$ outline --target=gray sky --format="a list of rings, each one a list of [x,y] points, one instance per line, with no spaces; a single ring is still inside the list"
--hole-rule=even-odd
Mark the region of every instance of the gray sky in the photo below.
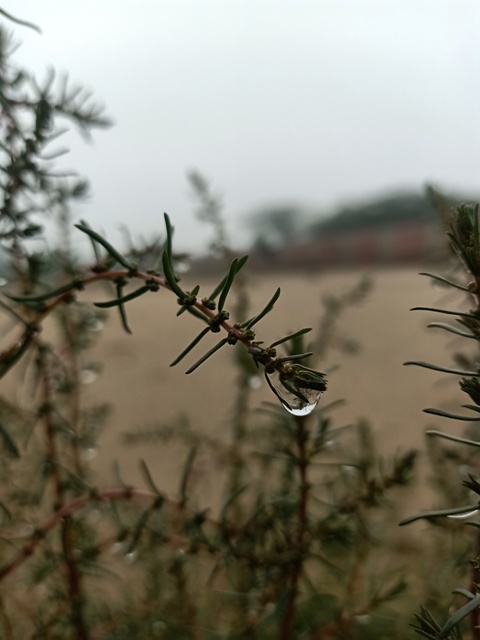
[[[285,202],[298,203],[319,211],[329,211],[333,205],[397,188],[419,187],[429,180],[444,188],[479,193],[480,147],[480,3],[476,0],[206,0],[76,0],[3,0],[2,7],[16,16],[39,24],[43,34],[11,25],[20,46],[15,58],[42,78],[49,65],[92,90],[116,124],[111,130],[95,132],[93,144],[86,145],[77,137],[67,138],[73,153],[62,160],[63,166],[76,169],[90,179],[94,197],[80,212],[92,225],[104,228],[115,242],[121,222],[146,236],[163,230],[162,213],[167,210],[175,224],[178,248],[201,246],[209,233],[193,216],[194,204],[186,178],[187,171],[198,168],[224,198],[231,237],[237,243],[246,237],[240,218],[262,206]]]

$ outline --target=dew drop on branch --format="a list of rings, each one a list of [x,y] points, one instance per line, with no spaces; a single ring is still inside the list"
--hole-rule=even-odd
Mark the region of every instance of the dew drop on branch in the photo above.
[[[124,557],[125,562],[130,565],[134,563],[137,558],[138,554],[137,549],[126,554]]]
[[[286,410],[288,412],[295,416],[305,416],[310,414],[316,407],[318,403],[318,398],[315,402],[307,404],[299,400],[299,406],[295,406],[291,405],[289,406],[283,402],[281,403]]]
[[[278,372],[275,372],[269,375],[269,379],[286,411],[295,416],[305,416],[310,414],[316,407],[321,397],[322,392],[316,389],[300,388],[299,393],[304,397],[304,400],[285,387],[280,380]]]
[[[92,369],[85,369],[80,372],[80,382],[85,385],[91,384],[92,383],[97,379],[98,375],[98,373]]]
[[[90,462],[91,461],[98,455],[98,451],[97,449],[93,447],[88,447],[90,448],[83,449],[81,453],[82,460],[86,462]]]
[[[259,375],[255,374],[254,375],[250,375],[248,378],[248,385],[250,389],[254,390],[258,390],[262,385],[262,379]]]

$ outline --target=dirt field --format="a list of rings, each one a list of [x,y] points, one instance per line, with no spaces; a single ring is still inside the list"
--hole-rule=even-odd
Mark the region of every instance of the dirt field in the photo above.
[[[360,417],[367,417],[374,427],[382,453],[389,454],[412,447],[422,447],[426,426],[449,430],[462,428],[440,418],[434,419],[421,412],[427,406],[447,407],[458,398],[456,380],[419,368],[401,366],[405,360],[416,359],[446,364],[451,363],[444,346],[452,342],[444,331],[424,328],[433,314],[408,311],[415,305],[434,305],[449,295],[433,287],[429,279],[418,275],[415,269],[398,269],[372,272],[374,287],[365,302],[347,312],[340,322],[339,333],[360,342],[363,349],[355,356],[332,350],[323,366],[327,369],[335,367],[329,376],[329,388],[322,403],[345,397],[348,403],[336,412],[338,423],[354,421]],[[113,312],[93,357],[104,364],[102,375],[87,389],[88,399],[111,402],[114,410],[95,462],[102,476],[110,471],[112,458],[118,458],[127,479],[133,482],[137,480],[137,459],[143,457],[168,485],[182,461],[171,457],[163,461],[164,468],[158,467],[159,451],[151,447],[126,449],[120,444],[123,431],[174,420],[180,412],[186,414],[194,425],[209,433],[224,433],[228,426],[228,414],[234,394],[235,369],[231,364],[232,353],[226,347],[190,376],[183,372],[217,337],[207,338],[198,349],[175,368],[168,365],[198,331],[199,322],[187,315],[176,318],[176,304],[172,295],[162,292],[129,304],[129,319],[134,335],[129,337],[122,331],[117,315]],[[341,292],[352,286],[362,274],[358,271],[329,274],[251,277],[252,310],[259,311],[279,284],[283,292],[274,310],[259,326],[257,337],[268,343],[301,327],[318,325],[321,294]],[[264,384],[255,394],[257,407],[265,400],[275,400]],[[447,298],[444,304],[453,306],[459,299]],[[212,286],[207,281],[205,291]]]
[[[118,460],[125,480],[134,483],[139,481],[138,460],[144,457],[162,489],[174,492],[183,460],[174,450],[165,455],[161,445],[127,448],[122,443],[123,432],[174,421],[180,413],[186,414],[193,425],[205,432],[222,435],[228,433],[228,416],[234,394],[235,369],[231,362],[232,355],[227,346],[191,375],[183,373],[218,337],[207,337],[197,349],[174,369],[168,365],[199,331],[199,323],[187,313],[176,319],[177,306],[174,296],[162,291],[131,302],[128,307],[129,322],[134,334],[130,337],[121,328],[117,313],[113,310],[97,347],[87,356],[103,365],[101,376],[85,388],[87,402],[111,402],[113,410],[94,462],[100,482],[112,484],[112,460]],[[387,455],[413,447],[422,447],[426,426],[461,433],[462,427],[440,418],[435,419],[421,412],[425,406],[452,407],[459,396],[456,381],[440,374],[415,367],[401,366],[405,360],[418,359],[447,365],[451,362],[444,346],[452,342],[445,332],[424,328],[433,314],[408,311],[414,305],[433,305],[441,301],[452,308],[459,300],[434,288],[429,280],[410,268],[370,272],[375,285],[365,302],[347,312],[340,322],[339,333],[360,342],[363,349],[355,356],[332,350],[322,368],[333,369],[329,376],[329,388],[322,403],[346,397],[348,403],[336,411],[337,424],[353,422],[362,416],[368,418],[378,436],[379,450]],[[269,343],[290,332],[306,326],[317,327],[321,307],[320,300],[323,293],[343,292],[362,276],[361,270],[326,274],[250,276],[253,313],[260,310],[278,285],[282,287],[282,293],[274,311],[259,324],[257,337]],[[255,403],[259,408],[265,400],[276,401],[264,383],[255,394]],[[19,393],[19,387],[6,380],[2,389],[13,394]],[[206,293],[211,289],[212,282],[200,282]],[[107,293],[99,291],[96,299],[106,299]]]

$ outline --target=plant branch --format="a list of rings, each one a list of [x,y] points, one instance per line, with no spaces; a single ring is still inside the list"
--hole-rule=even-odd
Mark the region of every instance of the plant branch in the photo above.
[[[299,478],[299,493],[297,509],[297,530],[295,542],[295,547],[298,551],[298,555],[292,563],[289,578],[287,583],[288,597],[281,626],[280,640],[288,640],[292,637],[298,593],[298,586],[302,571],[304,560],[304,555],[303,551],[308,530],[308,521],[307,508],[310,485],[308,479],[308,468],[309,462],[307,450],[308,431],[303,417],[295,417],[297,455],[296,460]]]

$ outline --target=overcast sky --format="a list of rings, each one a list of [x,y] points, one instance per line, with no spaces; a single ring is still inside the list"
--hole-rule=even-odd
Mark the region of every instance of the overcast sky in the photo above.
[[[194,217],[194,204],[185,174],[191,169],[200,170],[222,196],[233,242],[246,238],[241,217],[264,206],[288,202],[327,212],[336,204],[400,188],[419,188],[428,180],[444,188],[480,192],[480,4],[479,0],[166,0],[21,0],[3,0],[2,7],[16,16],[39,24],[42,34],[10,24],[21,47],[14,58],[43,78],[49,65],[92,90],[115,123],[112,129],[95,133],[93,144],[86,145],[77,137],[68,138],[73,154],[61,160],[64,166],[76,169],[90,179],[94,196],[79,213],[95,226],[105,228],[113,241],[122,222],[147,236],[162,230],[162,213],[168,211],[176,227],[178,246],[191,248],[204,242],[209,233]]]

